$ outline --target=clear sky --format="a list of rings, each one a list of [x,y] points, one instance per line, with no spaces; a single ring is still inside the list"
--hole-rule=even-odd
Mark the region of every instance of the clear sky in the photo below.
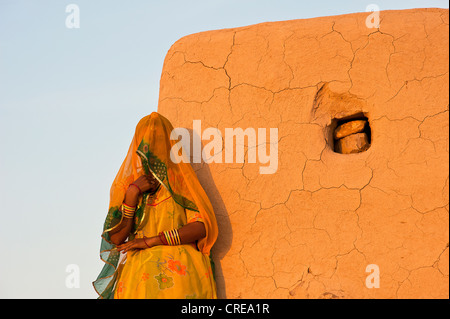
[[[103,265],[99,258],[100,236],[108,207],[110,186],[126,154],[137,123],[141,118],[157,109],[160,76],[165,54],[175,41],[188,34],[209,30],[243,26],[262,22],[308,18],[366,11],[366,6],[373,3],[382,10],[427,7],[448,8],[448,2],[440,0],[357,1],[231,0],[160,0],[156,1],[132,0],[127,1],[113,0],[0,0],[0,236],[2,252],[0,256],[0,298],[97,298],[92,285]],[[66,28],[66,5],[77,4],[80,10],[80,29]],[[73,264],[79,268],[80,288],[68,288],[66,267]]]

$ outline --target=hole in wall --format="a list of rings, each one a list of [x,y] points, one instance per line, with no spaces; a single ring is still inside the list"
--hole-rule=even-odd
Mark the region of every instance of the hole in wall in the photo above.
[[[358,153],[367,151],[371,145],[371,130],[368,118],[362,113],[352,115],[341,118],[333,119],[329,129],[330,135],[329,140],[333,142],[332,148],[334,152],[344,154]]]

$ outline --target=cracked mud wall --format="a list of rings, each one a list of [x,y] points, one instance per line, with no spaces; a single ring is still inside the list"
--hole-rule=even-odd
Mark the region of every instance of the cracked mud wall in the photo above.
[[[363,13],[261,24],[238,28],[204,32],[187,36],[176,42],[167,53],[162,73],[158,111],[171,120],[174,127],[192,128],[192,120],[202,120],[202,129],[215,126],[223,133],[226,128],[278,128],[278,171],[271,175],[260,175],[258,163],[211,163],[192,164],[215,209],[221,234],[212,252],[216,263],[219,298],[449,298],[449,292],[449,203],[449,148],[448,9],[415,9],[380,12],[381,23],[378,29],[368,29],[365,24],[368,13]],[[367,117],[371,130],[371,146],[366,151],[353,154],[336,154],[331,146],[335,121],[359,113]],[[380,288],[366,288],[366,266],[375,263],[380,270]]]

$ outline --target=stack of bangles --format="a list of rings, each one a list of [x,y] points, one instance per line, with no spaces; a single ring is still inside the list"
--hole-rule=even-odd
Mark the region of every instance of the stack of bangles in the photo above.
[[[164,245],[172,245],[170,246],[177,245],[181,245],[180,237],[178,231],[179,230],[174,229],[173,230],[165,231],[159,233],[159,237],[161,241]]]
[[[124,218],[133,218],[136,210],[136,206],[129,206],[124,203],[122,203],[122,214]]]

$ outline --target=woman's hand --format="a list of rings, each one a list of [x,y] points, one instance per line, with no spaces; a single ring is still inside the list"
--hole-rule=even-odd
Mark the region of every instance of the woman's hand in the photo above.
[[[117,246],[117,250],[122,252],[125,253],[130,250],[141,249],[151,248],[154,244],[152,240],[152,238],[146,238],[148,237],[144,238],[136,238],[133,240],[129,241]]]
[[[135,187],[130,184],[126,192],[124,202],[128,205],[132,206],[136,206],[138,202],[140,194],[148,191],[153,192],[157,190],[159,183],[152,175],[143,175],[138,178],[132,183],[138,187]]]
[[[143,175],[136,179],[132,184],[136,185],[140,190],[143,193],[150,191],[150,192],[154,192],[157,188],[159,186],[159,182],[153,177],[154,176],[150,174],[148,175]],[[131,189],[138,189],[135,187],[131,187]]]

